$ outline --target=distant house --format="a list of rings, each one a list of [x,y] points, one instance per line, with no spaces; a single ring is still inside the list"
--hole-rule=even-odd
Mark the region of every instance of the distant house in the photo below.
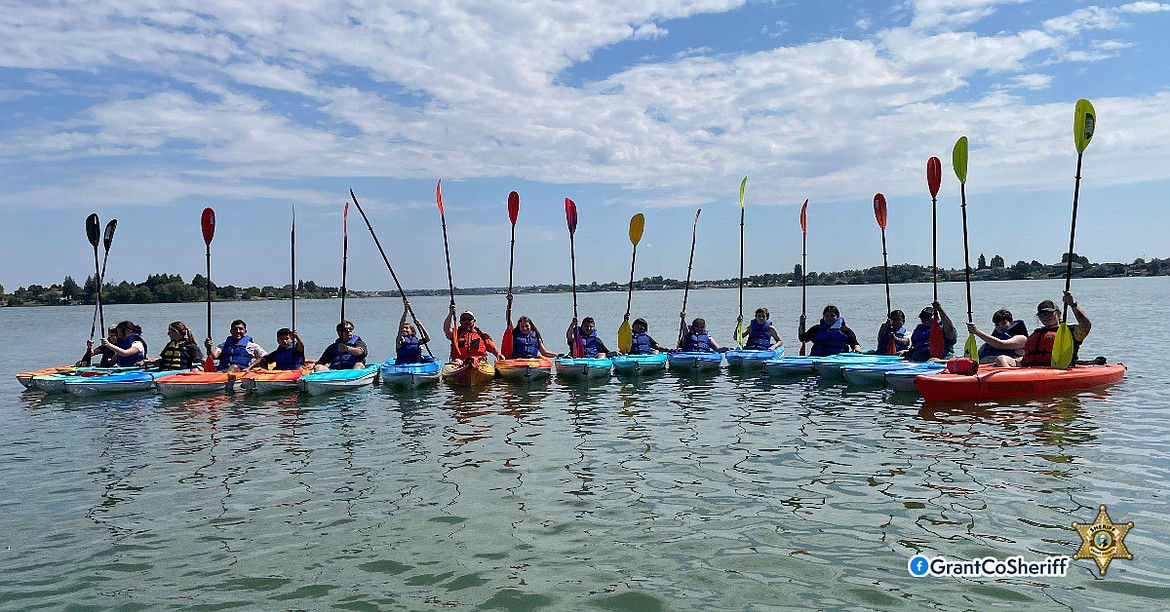
[[[1060,263],[1051,264],[1047,266],[1048,271],[1054,273],[1064,273],[1068,268],[1067,262],[1058,262]],[[1084,271],[1084,266],[1078,262],[1072,262],[1072,272],[1075,273]]]

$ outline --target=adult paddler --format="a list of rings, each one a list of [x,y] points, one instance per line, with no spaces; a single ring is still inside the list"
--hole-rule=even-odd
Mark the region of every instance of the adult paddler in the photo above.
[[[457,364],[461,364],[470,359],[485,359],[487,354],[492,354],[497,360],[504,358],[490,336],[475,325],[475,316],[470,310],[465,311],[460,315],[457,327],[455,322],[456,310],[455,304],[451,302],[448,315],[444,322],[444,332],[447,338],[452,341],[451,362]]]

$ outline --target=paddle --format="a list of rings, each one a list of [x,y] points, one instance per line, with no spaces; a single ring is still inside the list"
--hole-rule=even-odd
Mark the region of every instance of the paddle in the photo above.
[[[681,341],[687,329],[685,317],[687,300],[688,300],[689,289],[697,231],[697,222],[702,209],[698,209],[695,217],[692,235],[692,241],[690,251],[686,281],[684,287],[684,297],[681,311],[680,312],[680,328],[678,342],[675,344],[681,346]]]
[[[94,341],[97,322],[101,305],[101,284],[102,280],[99,266],[98,253],[98,247],[101,237],[100,221],[97,213],[92,213],[86,219],[86,229],[87,237],[92,246],[94,251],[95,273],[95,284],[96,288],[95,299],[95,307],[89,340]]]
[[[343,323],[345,320],[345,305],[347,290],[346,282],[347,280],[347,263],[348,241],[347,223],[349,204],[347,200],[343,209],[343,261],[342,280],[340,292],[341,294],[341,311],[340,316]]]
[[[296,255],[295,238],[296,234],[295,229],[295,206],[292,207],[292,219],[290,241],[290,246],[291,252],[290,256],[291,268],[291,297],[292,301],[291,316],[291,329],[296,330],[296,293],[297,283],[295,269]]]
[[[207,313],[207,337],[212,338],[211,258],[210,247],[215,231],[215,215],[212,208],[208,207],[203,210],[201,217],[201,227],[206,249],[206,262],[207,266],[206,289]],[[216,366],[215,361],[210,350],[204,361],[204,372],[216,372]]]
[[[631,263],[631,269],[627,300],[627,307],[623,321],[618,331],[618,342],[619,350],[628,354],[632,348],[632,330],[629,322],[632,299],[632,289],[637,246],[643,234],[644,228],[644,214],[637,213],[631,217],[629,225],[629,237],[633,247],[633,253]]]
[[[453,285],[453,280],[451,269],[448,238],[445,220],[445,214],[441,190],[441,179],[439,179],[436,186],[436,201],[441,217],[447,272],[449,282],[450,300],[450,308],[454,309],[455,303]],[[458,354],[457,347],[457,326],[455,332],[451,336],[452,357]],[[459,323],[456,320],[455,325]]]
[[[885,291],[886,295],[887,313],[891,311],[891,304],[888,273],[888,264],[885,231],[887,223],[887,204],[883,194],[879,193],[874,196],[874,214],[881,231],[883,255],[883,267],[885,279]],[[887,318],[887,334],[890,338],[887,348],[888,354],[893,354],[896,350],[896,344],[893,338],[893,330],[889,328],[889,323]]]
[[[968,241],[968,231],[966,210],[965,183],[967,175],[968,147],[968,140],[966,136],[961,136],[954,145],[952,160],[955,173],[960,182],[965,274],[968,323],[973,322]],[[964,345],[964,356],[970,358],[977,358],[978,353],[977,342],[974,334],[970,334]]]
[[[806,281],[807,273],[806,269],[807,259],[807,213],[808,199],[806,199],[802,206],[800,214],[800,222],[802,233],[802,261],[801,265],[802,281],[802,310],[801,319],[804,319],[806,315]],[[806,342],[802,339],[799,355],[806,356]]]
[[[934,302],[938,302],[937,279],[937,195],[941,185],[941,161],[936,157],[931,157],[927,163],[927,182],[932,198],[932,257],[934,296]],[[945,340],[937,312],[932,319],[929,344],[930,358],[942,358],[945,353]]]
[[[1087,147],[1093,135],[1095,127],[1095,111],[1089,100],[1081,99],[1076,103],[1074,114],[1074,140],[1078,154],[1075,178],[1070,241],[1066,267],[1065,292],[1069,291],[1071,286],[1072,260],[1073,256],[1083,152]],[[1051,361],[1052,367],[1067,368],[1072,364],[1074,349],[1074,340],[1067,324],[1068,304],[1064,303],[1062,317],[1053,346]]]
[[[350,189],[351,198],[355,206],[361,215],[384,261],[401,296],[405,302],[407,299],[405,292],[394,271],[382,246],[365,212],[352,189]],[[417,322],[417,318],[411,307],[408,305],[407,310],[411,317]],[[433,357],[428,345],[424,345],[430,355]],[[440,210],[442,211],[440,198]]]
[[[739,193],[739,202],[741,206],[740,235],[740,258],[739,291],[739,313],[735,330],[735,337],[737,348],[743,348],[742,340],[743,300],[744,236],[745,204],[744,200],[747,177],[745,176],[741,182]]]
[[[509,193],[508,202],[508,214],[511,225],[511,239],[509,269],[509,286],[508,293],[512,294],[513,284],[514,248],[515,244],[515,228],[518,215],[520,202],[518,193],[515,190]],[[505,358],[511,358],[513,345],[513,329],[509,324],[503,334],[501,343],[502,347],[501,351]]]
[[[573,317],[575,321],[578,318],[575,273],[575,264],[574,235],[577,224],[577,211],[575,202],[568,198],[565,198],[565,208],[566,218],[570,240],[571,266],[572,289],[573,303]],[[579,324],[573,331],[573,341],[571,347],[571,356],[575,358],[579,358],[584,356],[584,348],[583,341],[578,334]]]

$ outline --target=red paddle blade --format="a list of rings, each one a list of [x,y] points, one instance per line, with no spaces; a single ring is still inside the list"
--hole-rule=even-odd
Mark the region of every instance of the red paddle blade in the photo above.
[[[574,234],[577,224],[577,210],[576,205],[570,198],[565,198],[565,210],[568,229],[570,234]]]
[[[508,200],[508,214],[511,223],[514,227],[517,221],[520,203],[519,196],[516,191],[512,191],[509,195]]]
[[[444,215],[444,209],[441,190],[441,179],[439,179],[436,186],[436,199],[437,205],[441,215]]]
[[[201,222],[202,232],[205,244],[209,246],[214,236],[215,228],[215,214],[212,208],[208,207],[202,211]]]
[[[350,202],[347,200],[345,203],[343,210],[343,234],[347,234],[347,223],[348,213]]]
[[[806,342],[802,342],[801,345],[799,352],[799,356],[805,356],[806,354]]]
[[[941,184],[941,176],[942,170],[941,161],[936,157],[931,157],[927,163],[927,182],[932,198],[937,197]]]
[[[575,333],[574,341],[571,348],[571,356],[575,358],[581,358],[585,356],[585,353],[583,341],[578,334]]]
[[[800,222],[802,233],[807,234],[807,213],[808,199],[806,199],[803,204],[801,209],[800,216]]]
[[[510,327],[505,330],[503,334],[501,344],[501,352],[506,360],[512,358],[513,348],[513,329]]]
[[[883,194],[879,193],[874,196],[874,211],[875,217],[879,226],[883,231],[886,228],[887,218],[887,206],[885,198]]]
[[[945,352],[945,340],[942,328],[937,318],[932,319],[929,341],[929,353],[931,358],[940,358],[944,356]]]
[[[87,237],[92,246],[96,248],[99,244],[101,233],[100,222],[97,213],[91,213],[86,219],[86,229]]]

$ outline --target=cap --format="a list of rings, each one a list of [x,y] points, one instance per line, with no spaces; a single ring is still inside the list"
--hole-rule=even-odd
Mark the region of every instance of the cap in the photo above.
[[[920,313],[920,318],[933,318],[935,315],[935,311],[933,307],[925,307]]]
[[[1046,312],[1056,312],[1056,308],[1054,302],[1051,300],[1044,300],[1038,304],[1037,309],[1037,316]]]
[[[461,318],[464,316],[469,316],[473,319],[475,319],[475,316],[472,311],[468,310],[466,310],[461,314]]]

